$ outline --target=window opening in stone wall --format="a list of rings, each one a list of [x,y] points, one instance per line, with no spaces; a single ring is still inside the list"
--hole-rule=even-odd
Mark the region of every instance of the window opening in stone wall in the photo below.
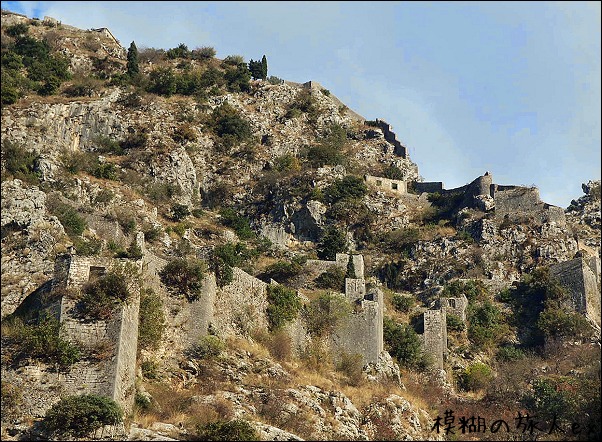
[[[376,182],[377,186],[382,186],[382,182],[381,180],[377,180]]]
[[[98,279],[106,274],[106,268],[104,267],[96,266],[92,266],[90,267],[89,276],[89,281],[93,281]]]
[[[396,183],[392,183],[392,188],[393,190],[397,190],[398,188],[398,184]]]

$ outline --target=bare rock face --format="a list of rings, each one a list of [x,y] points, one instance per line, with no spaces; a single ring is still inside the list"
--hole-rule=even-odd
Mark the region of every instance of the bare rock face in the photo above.
[[[326,212],[327,208],[322,202],[311,200],[306,203],[305,207],[294,213],[292,217],[292,223],[294,227],[294,233],[299,238],[306,238],[311,240],[315,240],[319,238],[322,231],[323,220],[323,216]]]
[[[63,227],[56,217],[48,215],[46,211],[46,194],[35,187],[27,187],[18,179],[2,182],[2,212],[1,216],[2,234],[2,316],[11,313],[29,293],[51,278],[54,266],[54,255],[65,234]]]
[[[157,180],[177,186],[181,189],[181,193],[174,196],[174,202],[186,205],[192,205],[194,200],[198,198],[199,187],[195,168],[193,163],[186,151],[183,147],[177,147],[171,151],[165,156],[156,158],[151,167],[151,173]]]

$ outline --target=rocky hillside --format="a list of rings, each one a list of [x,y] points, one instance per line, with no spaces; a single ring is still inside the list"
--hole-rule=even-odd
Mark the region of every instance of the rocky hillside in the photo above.
[[[2,439],[84,437],[141,440],[189,440],[221,436],[226,440],[444,440],[453,436],[436,422],[448,409],[456,412],[455,431],[475,440],[498,438],[490,424],[504,418],[517,438],[522,429],[514,421],[518,412],[541,415],[541,438],[558,439],[547,431],[552,419],[564,428],[578,422],[593,437],[600,434],[599,382],[600,332],[600,181],[590,181],[566,210],[541,202],[536,188],[497,185],[488,173],[459,189],[444,189],[441,183],[426,183],[386,122],[362,118],[314,80],[300,85],[256,71],[237,54],[218,60],[212,47],[137,50],[134,43],[125,49],[107,29],[80,30],[51,19],[36,20],[2,10]],[[125,411],[124,419],[96,418],[106,426],[57,431],[50,416],[66,397],[85,394],[111,398]],[[460,427],[460,416],[479,416],[486,420],[487,433]]]

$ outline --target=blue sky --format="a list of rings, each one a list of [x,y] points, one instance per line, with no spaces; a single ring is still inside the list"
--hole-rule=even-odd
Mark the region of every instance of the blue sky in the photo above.
[[[351,108],[368,119],[382,118],[391,124],[426,181],[443,181],[446,188],[458,187],[489,171],[497,184],[537,185],[543,201],[564,207],[582,194],[581,183],[601,176],[601,17],[600,2],[119,2],[2,2],[2,8],[40,18],[50,16],[82,29],[108,27],[126,48],[134,40],[138,47],[172,48],[183,42],[191,48],[213,45],[219,58],[239,53],[247,60],[267,55],[269,74],[297,82],[317,80]]]

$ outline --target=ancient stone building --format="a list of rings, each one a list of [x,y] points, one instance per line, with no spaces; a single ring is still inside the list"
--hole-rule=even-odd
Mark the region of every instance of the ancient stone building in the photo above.
[[[400,194],[407,194],[407,183],[402,180],[396,180],[382,177],[378,177],[370,175],[365,175],[364,178],[366,182],[375,186],[377,190],[384,190],[389,191]]]

